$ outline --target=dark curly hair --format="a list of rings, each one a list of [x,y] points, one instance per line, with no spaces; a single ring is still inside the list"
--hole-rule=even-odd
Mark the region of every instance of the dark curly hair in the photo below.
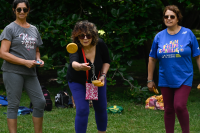
[[[177,6],[173,5],[170,5],[166,6],[163,12],[163,15],[164,17],[167,10],[173,11],[176,15],[178,20],[178,24],[180,25],[183,17],[181,13],[181,12]],[[163,19],[164,19],[164,18],[163,17]]]
[[[73,29],[71,38],[74,43],[75,43],[80,47],[82,47],[82,45],[79,40],[78,37],[80,35],[84,33],[85,34],[91,34],[92,36],[92,40],[91,45],[95,46],[97,44],[99,36],[98,35],[98,31],[95,25],[95,24],[92,23],[87,21],[88,20],[83,20],[85,21],[80,21],[76,23],[74,29]]]

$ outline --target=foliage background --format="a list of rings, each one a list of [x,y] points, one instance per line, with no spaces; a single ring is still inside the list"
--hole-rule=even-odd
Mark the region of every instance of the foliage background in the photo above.
[[[68,86],[65,77],[69,60],[66,50],[66,45],[71,42],[70,36],[75,23],[80,20],[88,20],[96,24],[97,28],[99,29],[100,37],[104,39],[110,51],[110,56],[112,60],[110,69],[108,73],[107,80],[109,81],[108,87],[119,83],[117,79],[124,81],[122,85],[133,87],[136,89],[131,88],[131,93],[133,97],[145,94],[144,99],[148,95],[147,91],[137,81],[133,79],[133,75],[130,74],[133,70],[128,69],[134,64],[134,59],[145,58],[145,65],[141,67],[147,68],[148,60],[148,56],[150,49],[152,40],[157,32],[165,28],[162,18],[162,13],[163,9],[166,5],[173,4],[177,5],[181,10],[184,17],[183,20],[182,26],[192,29],[198,29],[200,28],[200,9],[199,11],[200,2],[195,0],[75,0],[71,1],[63,0],[29,0],[31,6],[31,10],[27,21],[38,28],[43,40],[44,44],[40,50],[44,61],[45,59],[45,66],[44,70],[55,69],[57,70],[58,74],[57,82],[63,87]],[[13,0],[0,0],[0,31],[2,31],[6,25],[15,20],[12,10],[12,5]],[[155,71],[155,81],[157,81],[157,71]],[[195,30],[197,35],[199,32]]]

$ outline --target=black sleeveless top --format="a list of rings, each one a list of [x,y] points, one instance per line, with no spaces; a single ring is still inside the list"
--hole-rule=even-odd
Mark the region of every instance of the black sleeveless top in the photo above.
[[[70,62],[70,63],[67,70],[67,75],[66,77],[69,82],[75,82],[83,84],[87,83],[86,82],[86,71],[76,71],[72,66],[72,62],[75,61],[80,63],[84,63],[84,60],[81,48],[79,47],[77,52],[73,54],[69,54]],[[99,73],[101,70],[104,63],[106,63],[110,64],[111,60],[110,60],[108,48],[107,46],[102,39],[99,39],[97,44],[96,47],[96,52],[95,59],[93,64],[95,67],[95,76],[98,77]],[[92,73],[92,69],[89,70],[89,75],[88,82],[91,83]],[[91,66],[91,62],[86,57],[87,62],[89,62],[89,66]]]

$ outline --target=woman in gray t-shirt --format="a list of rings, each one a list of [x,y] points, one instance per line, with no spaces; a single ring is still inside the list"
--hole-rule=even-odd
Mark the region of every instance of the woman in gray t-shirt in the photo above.
[[[42,132],[42,127],[44,107],[46,103],[45,99],[42,92],[41,87],[38,80],[35,69],[36,65],[40,65],[40,67],[44,67],[44,62],[40,58],[39,46],[43,44],[39,33],[36,27],[30,24],[26,21],[27,16],[30,10],[28,0],[15,0],[13,3],[13,11],[16,16],[16,20],[5,27],[0,37],[1,45],[0,53],[0,57],[4,59],[3,64],[1,68],[3,72],[3,79],[6,90],[8,102],[7,113],[7,119],[8,127],[10,132],[17,132],[17,115],[21,97],[23,87],[29,96],[33,105],[33,120],[35,131],[37,133]],[[39,62],[41,63],[37,63],[37,59]]]

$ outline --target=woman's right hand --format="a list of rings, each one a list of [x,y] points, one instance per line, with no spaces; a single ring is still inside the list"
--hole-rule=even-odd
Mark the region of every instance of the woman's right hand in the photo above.
[[[80,63],[79,66],[79,70],[86,71],[91,69],[91,67],[87,65],[89,65],[89,63]]]
[[[153,86],[155,89],[156,87],[156,86],[154,82],[153,81],[148,83],[147,82],[147,86],[149,90],[149,91],[154,92]]]
[[[37,64],[35,60],[25,60],[25,64],[24,65],[29,68],[32,68],[36,66]]]
[[[87,65],[89,65],[89,63],[81,63],[74,61],[72,63],[72,68],[73,66],[74,70],[79,71],[86,71],[91,69],[91,67]]]

